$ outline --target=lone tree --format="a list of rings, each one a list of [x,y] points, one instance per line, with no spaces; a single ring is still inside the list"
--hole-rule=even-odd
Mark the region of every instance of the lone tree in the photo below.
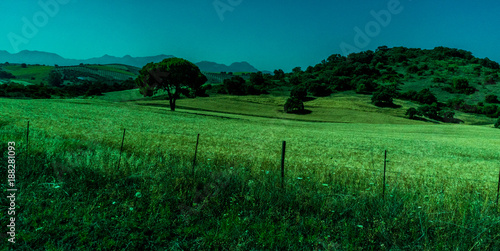
[[[140,89],[140,93],[146,97],[152,96],[160,90],[166,91],[168,95],[171,111],[175,111],[175,101],[179,98],[181,93],[194,97],[199,89],[208,79],[202,74],[197,66],[187,60],[180,58],[169,58],[157,63],[149,63],[140,70],[140,74],[135,81]]]

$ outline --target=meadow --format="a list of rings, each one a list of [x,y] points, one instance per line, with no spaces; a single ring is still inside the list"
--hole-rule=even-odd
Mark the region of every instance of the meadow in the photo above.
[[[18,242],[9,247],[16,250],[123,249],[168,250],[209,249],[244,250],[308,249],[327,250],[379,249],[383,250],[402,249],[433,250],[438,249],[479,250],[500,248],[500,210],[496,201],[498,181],[500,132],[481,117],[482,126],[433,124],[405,119],[402,111],[370,106],[368,97],[336,96],[309,101],[310,116],[279,113],[283,97],[264,96],[242,97],[225,96],[179,100],[177,112],[170,112],[165,101],[147,100],[120,102],[92,99],[50,100],[18,100],[0,99],[0,138],[4,149],[8,141],[15,141],[18,148],[19,223]],[[286,141],[285,186],[280,188],[281,141]],[[388,155],[385,197],[382,196],[384,155],[387,149]],[[196,166],[192,174],[197,133],[200,137]],[[30,120],[29,156],[26,145],[26,122]],[[3,196],[0,209],[6,211],[7,199]],[[120,157],[123,129],[126,129],[123,150]],[[1,220],[6,222],[7,214],[1,214]],[[6,150],[1,161],[6,163]]]
[[[21,65],[4,65],[3,68],[14,75],[17,78],[10,81],[20,83],[25,85],[30,84],[39,84],[42,82],[46,82],[48,78],[50,71],[54,69],[54,66],[49,66],[31,65],[26,68],[22,68]]]

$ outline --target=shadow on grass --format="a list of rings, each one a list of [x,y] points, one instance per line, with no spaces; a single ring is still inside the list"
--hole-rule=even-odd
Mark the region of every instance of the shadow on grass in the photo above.
[[[303,110],[295,111],[287,112],[290,114],[305,115],[311,114],[312,112],[311,110],[305,109]]]
[[[304,102],[306,102],[316,100],[316,98],[314,97],[306,97],[301,100]]]
[[[388,104],[390,103],[377,103],[379,104],[375,104],[375,106],[383,108],[400,108],[403,106],[395,104],[394,103]]]

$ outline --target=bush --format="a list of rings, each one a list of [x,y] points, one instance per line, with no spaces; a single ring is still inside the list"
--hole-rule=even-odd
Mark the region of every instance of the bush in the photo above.
[[[406,114],[404,115],[408,116],[409,119],[415,119],[418,114],[419,116],[419,111],[418,113],[417,109],[413,108],[409,108],[406,112]]]
[[[495,128],[499,128],[500,126],[500,118],[499,118],[494,125]]]
[[[353,79],[351,85],[356,87],[356,93],[360,93],[367,94],[372,93],[379,87],[377,83],[376,83],[366,75],[360,77],[358,77],[355,79]]]
[[[446,81],[447,80],[443,77],[435,76],[432,78],[432,82],[437,83],[445,83]]]
[[[481,108],[480,112],[484,114],[488,117],[498,117],[498,107],[495,105],[487,105]]]
[[[454,111],[446,110],[447,111],[443,111],[439,112],[439,115],[442,117],[447,120],[450,120],[454,118],[455,113]]]
[[[293,98],[298,98],[296,99],[304,100],[307,96],[307,90],[304,86],[300,85],[298,86],[294,86],[291,91],[290,96]]]
[[[500,101],[499,101],[497,96],[492,94],[488,95],[485,98],[485,102],[488,103],[500,103]]]
[[[416,100],[417,98],[417,92],[414,90],[410,90],[404,93],[401,93],[399,96],[399,98],[406,100]]]
[[[227,93],[233,95],[246,95],[245,80],[239,76],[235,76],[230,79],[224,79],[223,84],[225,88]]]
[[[407,70],[408,73],[417,73],[419,70],[418,66],[414,65],[412,65],[408,67]]]
[[[384,107],[394,106],[393,99],[395,95],[393,91],[386,87],[383,87],[374,93],[371,100],[373,104],[377,106]]]
[[[332,91],[325,83],[320,83],[322,84],[316,83],[311,83],[309,87],[309,93],[310,91],[312,95],[318,97],[325,97],[331,95]]]
[[[459,93],[462,93],[468,95],[472,94],[476,91],[475,88],[471,87],[469,84],[468,80],[465,78],[455,78],[454,80],[453,78],[452,84],[453,88]]]
[[[289,97],[284,105],[284,112],[289,113],[299,113],[304,111],[304,108],[303,101],[297,98],[291,97],[290,99]]]
[[[437,106],[438,105],[427,105],[427,104],[418,108],[419,113],[422,114],[422,115],[432,119],[439,119],[438,115],[439,109]]]
[[[418,92],[415,97],[415,101],[417,101],[423,104],[429,104],[429,105],[434,103],[437,102],[437,99],[435,95],[427,88]]]

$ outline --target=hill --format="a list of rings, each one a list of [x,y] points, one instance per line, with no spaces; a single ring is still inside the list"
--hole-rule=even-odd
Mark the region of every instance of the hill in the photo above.
[[[284,79],[292,88],[305,88],[311,96],[328,96],[334,93],[354,90],[358,94],[374,95],[376,93],[387,93],[391,98],[407,100],[421,106],[423,116],[433,119],[439,119],[437,115],[429,113],[429,109],[439,113],[444,113],[448,110],[479,114],[495,118],[500,117],[500,110],[496,101],[500,92],[497,84],[500,68],[499,64],[486,58],[482,59],[474,57],[471,52],[452,48],[438,47],[431,50],[411,49],[404,47],[389,48],[381,45],[376,51],[367,51],[351,54],[346,57],[336,54],[331,56],[314,66],[310,66],[304,71],[297,67],[292,73],[288,73]]]

